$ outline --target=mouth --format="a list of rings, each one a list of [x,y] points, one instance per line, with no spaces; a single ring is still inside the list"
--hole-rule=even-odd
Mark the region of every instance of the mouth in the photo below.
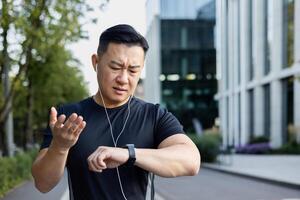
[[[115,87],[113,87],[114,91],[118,94],[123,94],[127,92],[128,90],[123,88]]]

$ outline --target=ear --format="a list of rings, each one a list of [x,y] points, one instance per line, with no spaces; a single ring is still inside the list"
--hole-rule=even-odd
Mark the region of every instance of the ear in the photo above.
[[[95,72],[97,72],[97,69],[96,68],[99,63],[98,59],[98,55],[97,54],[93,54],[91,57],[92,64]]]

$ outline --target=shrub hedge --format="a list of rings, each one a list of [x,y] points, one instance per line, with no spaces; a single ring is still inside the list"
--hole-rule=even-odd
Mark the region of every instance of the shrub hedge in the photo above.
[[[36,149],[26,152],[22,152],[18,153],[13,157],[0,157],[0,197],[3,197],[5,193],[6,193],[24,180],[29,179],[31,176],[31,166],[34,159],[37,154],[37,150]]]
[[[201,161],[206,162],[214,162],[216,159],[219,153],[219,147],[221,143],[221,138],[219,134],[204,134],[200,136],[198,136],[194,134],[188,134],[188,135],[195,144],[199,150],[201,155]]]

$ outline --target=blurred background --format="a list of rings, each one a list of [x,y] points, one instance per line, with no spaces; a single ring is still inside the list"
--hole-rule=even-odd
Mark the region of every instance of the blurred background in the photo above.
[[[300,199],[300,19],[300,0],[102,0],[98,1],[92,0],[40,0],[36,1],[24,0],[1,0],[0,9],[0,146],[0,198],[7,199],[68,199],[67,184],[64,179],[55,190],[46,195],[41,195],[34,189],[30,176],[30,167],[39,147],[43,129],[47,126],[49,107],[77,101],[94,94],[97,90],[97,80],[90,61],[92,54],[96,52],[99,36],[108,27],[122,23],[130,24],[146,37],[150,46],[146,59],[146,65],[135,94],[138,97],[153,103],[160,103],[175,115],[183,125],[186,133],[195,143],[201,153],[202,165],[199,175],[192,178],[156,179],[157,189],[157,199],[273,199]]]

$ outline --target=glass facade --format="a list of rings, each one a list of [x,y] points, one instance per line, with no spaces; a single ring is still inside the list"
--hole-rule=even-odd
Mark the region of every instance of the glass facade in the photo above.
[[[290,67],[293,65],[294,61],[294,13],[295,1],[293,0],[284,0],[284,22],[285,28],[284,33],[286,48],[286,55],[284,59],[284,63],[283,67]]]
[[[265,60],[264,75],[265,75],[269,74],[271,67],[271,53],[272,35],[272,18],[273,20],[272,13],[272,0],[266,0],[265,2],[264,0],[265,6],[265,11],[264,11],[266,23],[265,30],[265,34],[266,34],[264,39],[266,48],[264,52],[265,54]]]
[[[250,12],[249,21],[250,21],[249,23],[251,24],[250,29],[250,37],[249,50],[250,56],[249,54],[250,59],[249,68],[249,81],[252,81],[254,77],[254,60],[253,43],[254,33],[253,29],[254,21],[253,19],[254,13],[255,12],[253,8],[253,1],[250,1],[249,14]]]
[[[216,54],[214,46],[214,27],[215,21],[211,20],[195,19],[196,20],[179,19],[171,20],[163,19],[161,23],[161,73],[162,103],[172,112],[177,116],[185,128],[189,131],[193,131],[193,124],[192,120],[195,118],[199,120],[203,128],[207,128],[212,127],[217,116],[217,102],[213,99],[214,95],[217,91],[216,70]]]
[[[238,139],[244,145],[256,137],[263,136],[270,138],[270,144],[272,148],[278,148],[285,144],[289,144],[300,143],[300,112],[298,112],[300,105],[300,85],[298,79],[300,59],[299,55],[299,31],[300,9],[300,0],[266,0],[262,1],[240,0],[224,0],[220,1],[216,1],[217,13],[217,64],[218,74],[222,73],[222,77],[218,79],[220,87],[217,95],[215,96],[219,102],[230,101],[228,108],[221,108],[220,116],[220,127],[224,138],[228,136],[234,137],[235,145],[239,144]],[[241,79],[241,84],[237,83],[237,71],[232,70],[232,63],[237,64],[240,69]],[[241,105],[236,102],[236,94],[241,95]],[[240,9],[239,21],[234,17],[237,9]],[[232,51],[239,41],[240,45],[239,51]],[[230,75],[229,80],[231,84],[227,88],[228,80],[226,74]],[[233,112],[241,107],[241,113]],[[236,130],[241,130],[241,135],[236,134]],[[229,120],[230,129],[228,129],[228,118]],[[230,118],[227,116],[229,111]]]
[[[271,103],[270,84],[267,84],[263,86],[264,94],[264,135],[268,138],[270,138],[271,130],[270,132],[271,116]]]
[[[283,124],[283,142],[287,143],[288,142],[292,142],[295,140],[295,136],[293,134],[292,127],[294,124],[294,78],[292,77],[290,77],[283,80],[282,79],[283,91],[283,97],[282,95],[283,101],[282,100],[283,106],[283,120],[282,118]]]
[[[250,140],[253,139],[254,135],[254,90],[252,89],[248,91],[249,97],[249,132],[250,136],[249,138]]]

